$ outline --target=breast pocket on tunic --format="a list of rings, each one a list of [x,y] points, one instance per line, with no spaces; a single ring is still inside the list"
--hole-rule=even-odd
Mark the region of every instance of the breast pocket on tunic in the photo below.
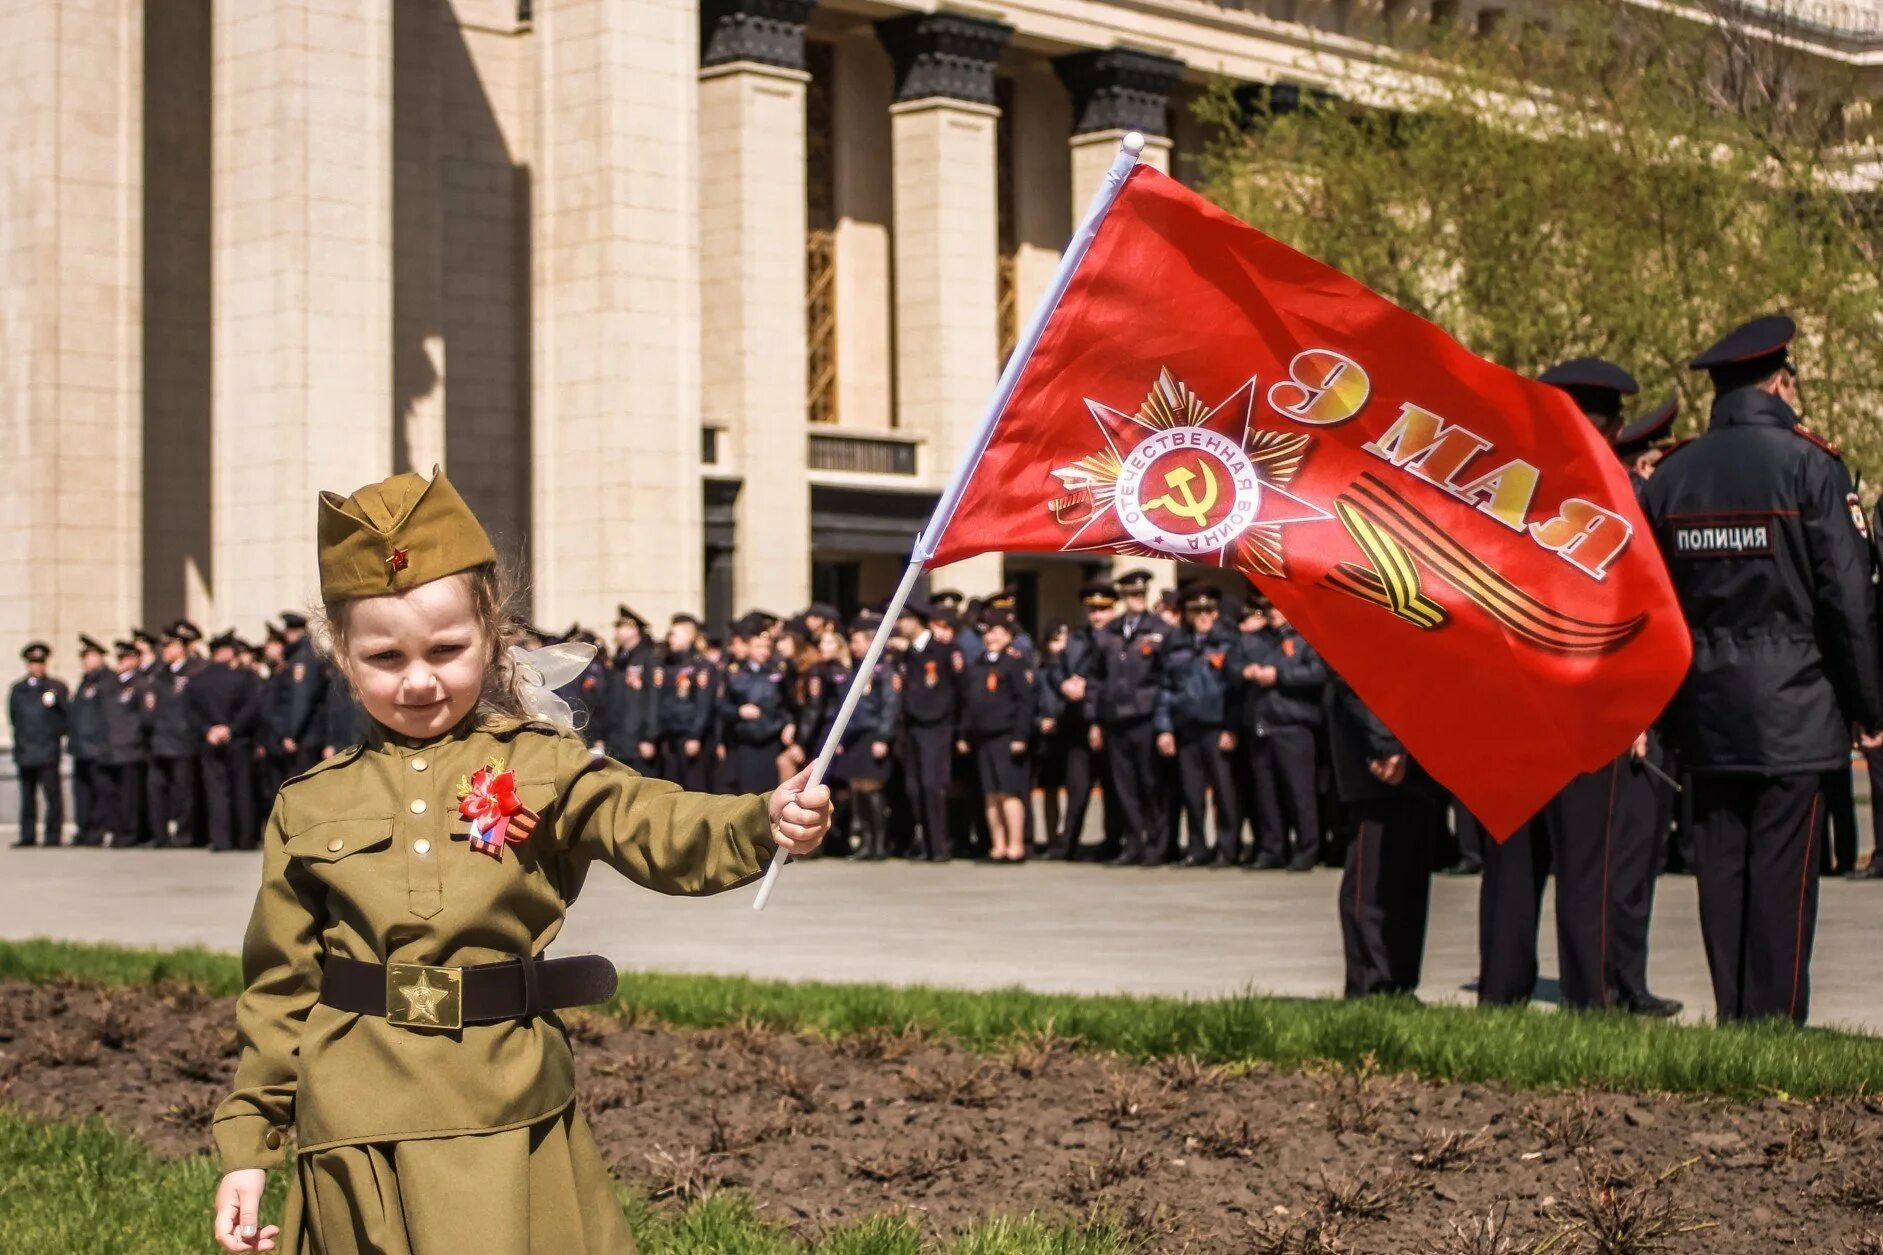
[[[349,886],[383,878],[374,869],[375,860],[355,859],[357,854],[388,849],[392,839],[393,821],[391,817],[329,819],[309,826],[285,840],[285,849],[289,856],[303,863],[316,878],[329,885],[345,890]]]

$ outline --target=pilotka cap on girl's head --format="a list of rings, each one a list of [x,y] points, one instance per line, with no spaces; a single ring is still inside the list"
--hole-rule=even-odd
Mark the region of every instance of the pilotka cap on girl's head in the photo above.
[[[407,472],[359,489],[347,498],[328,491],[320,494],[318,540],[321,595],[326,603],[399,592],[496,560],[496,554],[484,529],[441,470],[434,468],[433,478]]]

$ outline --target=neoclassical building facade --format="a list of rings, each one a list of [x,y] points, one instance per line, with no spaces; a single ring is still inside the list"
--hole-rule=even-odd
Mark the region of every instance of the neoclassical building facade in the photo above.
[[[1353,95],[1393,67],[1395,32],[1435,20],[1489,32],[1533,4],[1483,0],[835,0],[12,0],[0,16],[0,413],[10,470],[0,496],[0,643],[45,636],[67,662],[77,632],[105,635],[179,615],[245,632],[314,596],[314,494],[441,463],[527,573],[533,618],[551,626],[608,619],[619,600],[648,613],[796,607],[815,595],[854,605],[886,595],[1072,225],[1128,129],[1149,135],[1148,161],[1192,179],[1203,143],[1189,105],[1213,78]],[[1874,3],[1825,3],[1789,15],[1783,37],[1813,56],[1875,72],[1883,62],[1883,16]],[[1068,609],[1082,569],[1059,559],[978,559],[947,579],[973,593],[1013,579],[1033,611]],[[1728,5],[1753,30],[1770,19],[1763,3]]]

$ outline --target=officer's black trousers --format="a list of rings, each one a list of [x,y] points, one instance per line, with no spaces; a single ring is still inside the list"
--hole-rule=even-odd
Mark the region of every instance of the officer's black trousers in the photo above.
[[[253,847],[255,826],[253,814],[254,794],[252,775],[253,755],[248,741],[233,740],[222,746],[206,745],[200,761],[203,780],[202,802],[210,848],[218,850]]]
[[[111,826],[114,813],[107,769],[97,759],[80,759],[74,758],[72,783],[75,827],[74,844],[93,846],[102,844],[104,832]]]
[[[1107,778],[1105,752],[1090,750],[1087,724],[1074,723],[1067,731],[1064,771],[1066,806],[1062,828],[1055,835],[1049,854],[1077,859],[1094,787],[1101,790],[1104,836],[1099,858],[1115,855],[1118,829],[1115,792]]]
[[[1253,773],[1254,828],[1258,859],[1263,862],[1312,864],[1318,858],[1321,831],[1315,775],[1315,739],[1312,729],[1301,727],[1275,727],[1252,739],[1250,759]],[[1293,851],[1290,855],[1289,830],[1294,832]]]
[[[1445,853],[1438,861],[1442,867],[1456,867],[1466,870],[1481,870],[1484,859],[1484,849],[1490,840],[1479,822],[1462,803],[1454,799],[1452,806],[1452,832],[1444,846]]]
[[[1220,749],[1220,728],[1178,731],[1176,761],[1180,779],[1181,814],[1187,822],[1189,834],[1188,861],[1201,864],[1212,856],[1205,839],[1207,804],[1213,797],[1215,809],[1215,859],[1232,862],[1238,853],[1240,819],[1236,811],[1236,798],[1231,767],[1233,752]]]
[[[1156,861],[1160,849],[1163,820],[1156,767],[1155,729],[1150,717],[1105,727],[1104,740],[1109,777],[1120,809],[1123,832],[1120,857],[1128,861]]]
[[[1855,866],[1858,844],[1854,789],[1854,771],[1848,762],[1823,774],[1822,785],[1823,804],[1827,820],[1827,838],[1819,844],[1819,865],[1822,876],[1847,872]]]
[[[855,782],[850,789],[850,807],[853,831],[857,839],[854,857],[865,860],[881,860],[887,855],[888,808],[887,792],[878,781]]]
[[[180,845],[191,844],[196,798],[196,759],[192,757],[153,757],[148,765],[146,781],[149,826],[155,841],[162,843],[168,840]],[[174,839],[170,836],[168,824],[176,824]]]
[[[928,858],[933,861],[947,861],[951,855],[952,846],[948,822],[949,790],[953,765],[953,742],[950,725],[945,724],[916,724],[909,727],[907,738],[907,756],[904,761],[904,780],[911,808],[920,827]]]
[[[147,839],[142,829],[145,795],[144,783],[145,763],[135,762],[106,765],[105,774],[111,796],[111,807],[106,822],[112,832],[114,848],[141,844]]]
[[[43,845],[56,846],[61,845],[64,816],[63,792],[59,764],[55,762],[39,766],[18,766],[20,796],[18,843],[28,845],[35,844],[35,833],[39,831],[40,807],[43,798],[44,806]]]
[[[1605,768],[1576,777],[1534,817],[1505,842],[1486,842],[1480,901],[1480,1003],[1527,1003],[1534,993],[1538,974],[1537,937],[1543,888],[1553,871],[1556,876],[1556,920],[1561,1004],[1578,1009],[1609,1007],[1619,999],[1645,993],[1646,944],[1657,844],[1653,838],[1654,808],[1649,779],[1627,752]]]
[[[1429,911],[1430,879],[1434,850],[1444,835],[1444,804],[1441,800],[1409,796],[1356,803],[1351,810],[1359,826],[1348,846],[1339,897],[1339,913],[1346,963],[1345,996],[1414,992],[1420,980]]]
[[[1871,850],[1873,861],[1883,857],[1883,748],[1865,751],[1871,800],[1872,834]]]
[[[1696,772],[1693,779],[1696,869],[1702,932],[1721,1021],[1783,1016],[1804,1024],[1809,1010],[1809,963],[1816,925],[1819,869],[1817,843],[1822,839],[1825,820],[1819,772],[1768,776]]]
[[[688,791],[699,792],[710,791],[713,757],[709,743],[701,740],[699,752],[690,756],[685,753],[686,737],[671,737],[662,742],[662,751],[660,776]]]

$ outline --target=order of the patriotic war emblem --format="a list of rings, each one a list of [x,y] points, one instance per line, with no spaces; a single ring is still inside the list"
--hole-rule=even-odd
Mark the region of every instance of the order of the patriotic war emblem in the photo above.
[[[1282,529],[1285,525],[1331,519],[1327,512],[1286,490],[1310,452],[1310,434],[1256,429],[1257,382],[1254,378],[1212,407],[1166,369],[1134,414],[1088,397],[1086,407],[1104,440],[1104,446],[1053,472],[1065,491],[1047,504],[1057,521],[1073,530],[1062,547],[1066,551],[1101,551],[1244,568],[1259,574],[1285,576]]]

